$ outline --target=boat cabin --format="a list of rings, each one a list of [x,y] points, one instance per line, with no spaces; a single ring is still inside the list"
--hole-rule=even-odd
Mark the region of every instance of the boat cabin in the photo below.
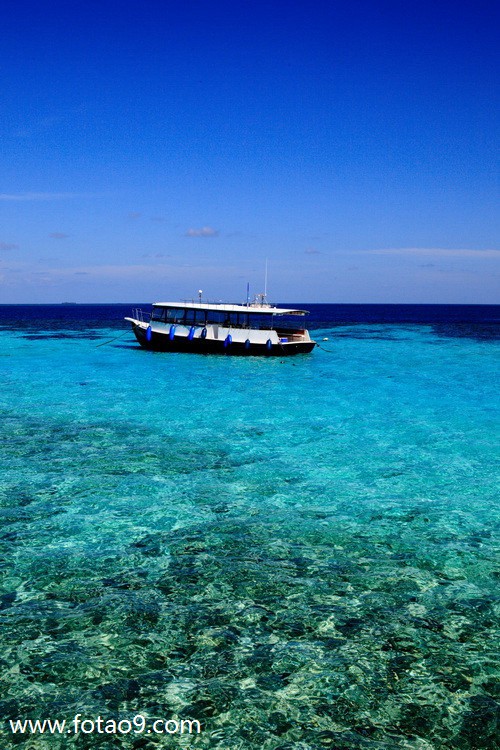
[[[278,330],[274,318],[279,316],[280,320],[279,330],[297,330],[296,321],[286,320],[289,316],[305,316],[308,311],[274,308],[270,306],[258,307],[240,305],[204,304],[188,303],[183,307],[177,303],[173,306],[169,303],[154,303],[150,322],[162,323],[170,325],[199,326],[219,325],[225,328],[238,329]]]

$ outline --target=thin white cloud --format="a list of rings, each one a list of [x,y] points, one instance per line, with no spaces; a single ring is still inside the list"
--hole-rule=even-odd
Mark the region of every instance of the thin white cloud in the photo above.
[[[4,193],[0,193],[0,201],[10,201],[14,202],[33,201],[47,201],[56,200],[74,197],[74,194],[70,193],[43,193],[27,192],[29,193],[8,194]]]
[[[94,265],[71,267],[48,267],[41,271],[34,271],[28,263],[10,264],[12,268],[16,267],[26,273],[26,279],[38,275],[50,276],[52,280],[62,280],[70,278],[75,275],[87,275],[96,279],[107,280],[112,280],[140,278],[167,278],[179,272],[179,267],[163,264],[110,265]],[[186,273],[189,273],[190,267],[186,267]]]
[[[190,237],[215,237],[219,235],[219,231],[209,226],[206,226],[201,228],[191,228],[186,231],[185,236]]]
[[[384,249],[361,251],[365,254],[380,255],[417,256],[418,257],[451,258],[495,258],[500,259],[500,249],[459,249],[437,248],[388,248]]]

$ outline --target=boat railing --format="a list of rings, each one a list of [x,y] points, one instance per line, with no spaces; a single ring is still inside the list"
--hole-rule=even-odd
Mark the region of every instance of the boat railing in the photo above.
[[[144,323],[149,323],[150,321],[151,316],[151,312],[143,311],[142,309],[138,308],[134,308],[132,312],[133,312],[133,317],[137,320]]]

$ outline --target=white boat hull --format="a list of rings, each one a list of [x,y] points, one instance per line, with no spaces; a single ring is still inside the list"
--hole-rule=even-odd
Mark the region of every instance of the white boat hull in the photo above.
[[[133,318],[125,318],[130,322],[136,338],[142,347],[156,351],[178,351],[198,353],[239,355],[282,356],[311,352],[317,342],[311,340],[307,331],[293,332],[282,332],[272,329],[260,329],[230,328],[219,325],[196,326],[172,325],[156,322],[149,323]]]

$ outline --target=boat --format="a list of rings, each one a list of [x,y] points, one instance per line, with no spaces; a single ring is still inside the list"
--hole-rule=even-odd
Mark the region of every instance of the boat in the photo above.
[[[141,309],[134,309],[131,317],[125,318],[130,324],[138,342],[143,348],[156,351],[187,352],[213,354],[283,356],[311,352],[316,344],[305,328],[297,325],[296,318],[308,315],[308,310],[281,308],[267,303],[264,295],[258,295],[252,303],[234,304],[203,302],[199,291],[199,301],[169,302],[153,302],[151,312],[145,312]]]

